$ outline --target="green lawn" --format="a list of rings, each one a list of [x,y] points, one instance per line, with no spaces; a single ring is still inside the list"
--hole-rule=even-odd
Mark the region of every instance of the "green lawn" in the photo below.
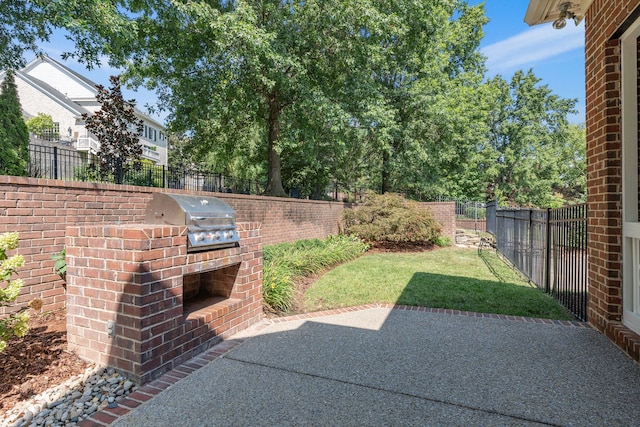
[[[305,292],[305,311],[314,311],[373,303],[392,303],[479,312],[567,320],[576,320],[550,296],[529,284],[497,257],[494,251],[486,250],[479,255],[477,250],[449,247],[423,253],[386,253],[368,254],[348,263],[339,266],[321,277]]]

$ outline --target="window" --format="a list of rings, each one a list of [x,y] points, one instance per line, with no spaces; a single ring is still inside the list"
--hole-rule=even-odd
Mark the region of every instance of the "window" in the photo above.
[[[58,122],[54,122],[54,126],[53,128],[45,129],[43,132],[42,138],[45,140],[50,141],[57,141],[59,140],[60,130],[60,123]]]
[[[640,202],[638,180],[640,149],[638,138],[640,133],[638,116],[640,101],[639,83],[637,78],[640,67],[640,20],[638,20],[621,36],[622,54],[622,164],[623,187],[622,191],[623,197],[622,209],[623,223],[623,323],[632,330],[640,333]]]

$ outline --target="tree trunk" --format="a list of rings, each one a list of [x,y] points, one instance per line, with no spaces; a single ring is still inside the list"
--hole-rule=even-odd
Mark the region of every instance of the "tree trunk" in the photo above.
[[[384,149],[383,148],[382,159],[381,184],[381,194],[385,194],[389,191],[390,163],[390,155],[388,150]]]
[[[275,149],[275,145],[279,139],[279,124],[280,106],[278,100],[277,94],[273,94],[269,99],[269,116],[268,123],[269,127],[268,140],[268,181],[265,193],[266,195],[282,197],[286,197],[287,195],[283,188],[281,174],[281,160],[279,155]]]

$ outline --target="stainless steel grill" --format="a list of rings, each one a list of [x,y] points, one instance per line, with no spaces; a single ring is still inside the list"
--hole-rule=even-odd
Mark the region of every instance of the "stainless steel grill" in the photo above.
[[[187,251],[189,252],[224,248],[236,246],[240,239],[236,228],[235,217],[235,211],[225,202],[217,198],[213,197],[172,194],[154,193],[152,199],[147,206],[146,215],[146,223],[153,224],[186,225],[188,229],[188,240]]]

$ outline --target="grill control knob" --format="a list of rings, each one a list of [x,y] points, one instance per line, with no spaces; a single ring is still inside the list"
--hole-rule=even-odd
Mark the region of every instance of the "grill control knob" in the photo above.
[[[196,241],[203,241],[205,240],[205,236],[204,233],[198,233],[197,235],[196,233],[194,237]]]
[[[216,231],[212,235],[212,239],[215,240],[219,240],[220,238],[220,233]]]
[[[232,239],[234,236],[234,232],[232,231],[229,231],[225,232],[225,238],[228,239]]]

